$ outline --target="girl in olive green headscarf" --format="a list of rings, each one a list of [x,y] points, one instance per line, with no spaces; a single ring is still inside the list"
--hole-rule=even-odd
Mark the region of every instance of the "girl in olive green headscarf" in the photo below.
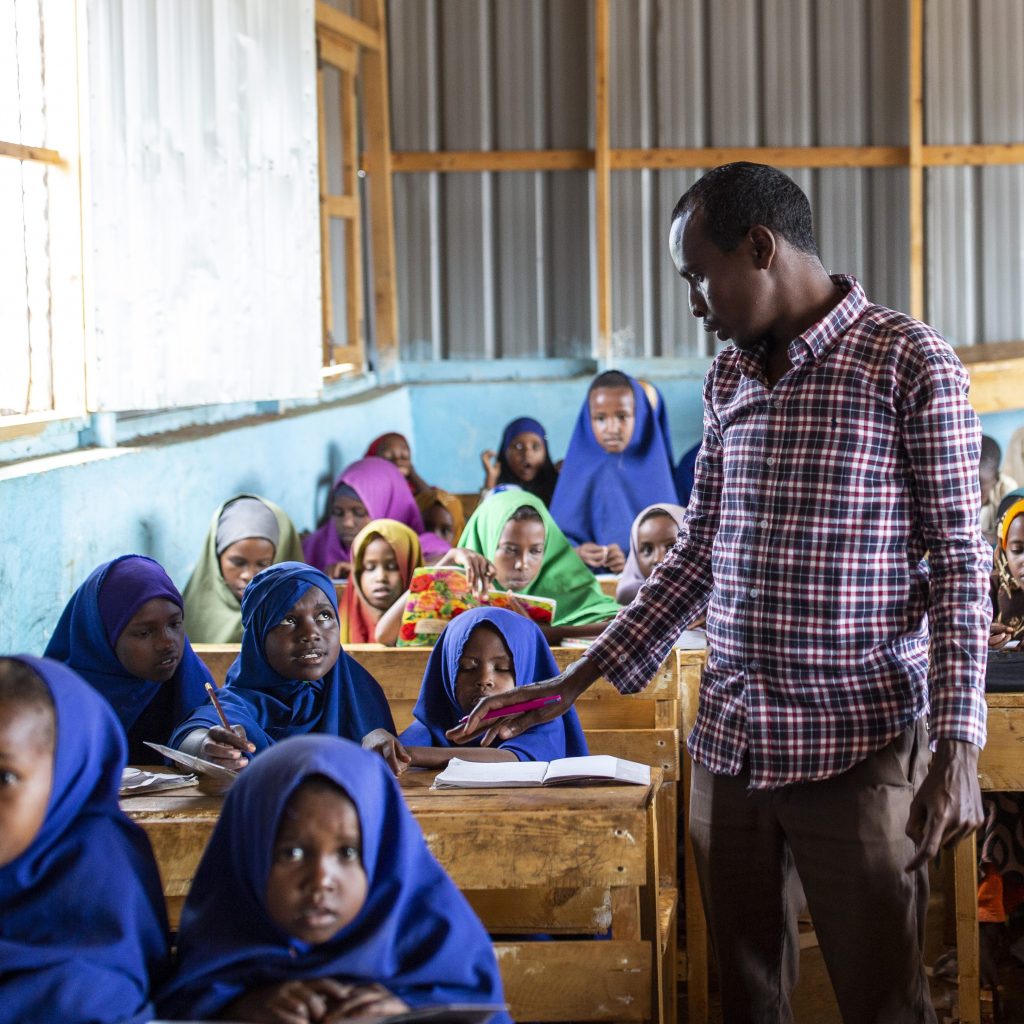
[[[558,643],[569,637],[591,637],[599,635],[606,623],[616,615],[620,607],[613,598],[602,593],[599,583],[571,546],[539,498],[525,491],[511,490],[493,494],[471,515],[458,546],[477,551],[489,559],[497,570],[496,585],[501,589],[553,599],[557,602],[553,627],[542,627],[549,642]]]
[[[199,561],[183,593],[186,628],[192,643],[238,643],[242,639],[241,600],[245,587],[255,574],[270,565],[285,561],[303,561],[301,543],[294,527],[286,513],[270,501],[253,495],[243,494],[230,499],[215,511]]]

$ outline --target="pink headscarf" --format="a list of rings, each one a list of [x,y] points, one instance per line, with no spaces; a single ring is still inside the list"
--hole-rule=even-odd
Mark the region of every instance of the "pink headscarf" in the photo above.
[[[426,531],[418,507],[401,472],[390,462],[378,457],[366,457],[354,463],[341,473],[334,483],[332,493],[343,484],[355,491],[368,513],[370,520],[391,519],[405,524],[419,536],[424,557],[428,559],[442,554],[450,549],[450,545],[436,534]],[[342,545],[333,521],[329,517],[327,522],[303,541],[303,552],[306,562],[322,570],[339,561],[351,561],[351,549]]]
[[[626,564],[617,584],[616,599],[619,603],[625,605],[631,603],[636,594],[646,579],[640,570],[637,559],[638,535],[639,527],[645,519],[653,515],[662,514],[670,516],[681,529],[685,518],[686,509],[676,504],[658,503],[644,508],[635,518],[630,531],[630,548]]]

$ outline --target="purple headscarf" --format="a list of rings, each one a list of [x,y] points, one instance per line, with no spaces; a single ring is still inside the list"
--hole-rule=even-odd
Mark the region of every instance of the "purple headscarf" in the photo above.
[[[332,494],[343,484],[352,489],[363,503],[371,520],[392,519],[405,524],[418,534],[424,556],[428,559],[442,554],[450,549],[450,545],[436,534],[426,531],[417,505],[406,480],[392,463],[379,457],[366,457],[354,463],[339,475],[332,489]],[[339,561],[351,561],[351,548],[343,546],[333,522],[329,517],[327,522],[303,541],[303,554],[306,562],[322,570]]]
[[[110,564],[98,589],[97,602],[101,620],[111,647],[115,647],[123,631],[140,608],[151,600],[159,598],[168,600],[183,609],[182,596],[161,566],[150,558],[135,556],[122,558]]]

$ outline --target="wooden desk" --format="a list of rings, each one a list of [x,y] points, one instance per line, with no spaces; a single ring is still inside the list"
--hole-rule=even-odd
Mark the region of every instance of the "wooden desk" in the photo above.
[[[974,834],[958,845],[954,851],[956,938],[958,959],[959,1017],[963,1024],[978,1024],[981,1020],[980,987],[980,961],[977,894],[977,838]],[[979,781],[982,791],[1024,791],[1024,693],[1008,694],[988,694],[987,742],[979,757]]]
[[[508,999],[515,1018],[544,1021],[675,1021],[674,932],[674,894],[659,889],[658,842],[654,795],[661,780],[656,769],[650,786],[604,786],[519,790],[429,790],[434,772],[408,772],[400,785],[431,849],[493,933],[510,937],[494,943]],[[176,921],[203,850],[219,814],[222,798],[205,796],[190,788],[124,799],[121,806],[148,834],[160,867],[171,918]],[[570,939],[542,943],[525,937],[535,932],[576,936],[611,929],[609,941]]]

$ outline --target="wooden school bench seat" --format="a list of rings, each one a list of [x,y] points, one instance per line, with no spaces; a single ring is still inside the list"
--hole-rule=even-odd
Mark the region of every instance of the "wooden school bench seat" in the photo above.
[[[977,894],[977,837],[973,834],[955,847],[954,854],[956,939],[958,964],[959,1018],[963,1024],[981,1024],[980,961]],[[982,791],[1024,791],[1024,693],[990,693],[985,696],[988,706],[987,741],[979,756],[978,775]]]
[[[430,790],[435,772],[412,770],[399,783],[433,853],[465,894],[491,933],[504,937],[494,943],[513,1017],[536,1021],[675,1021],[675,894],[659,887],[659,847],[654,799],[661,781],[656,768],[649,786],[596,786],[521,790]],[[223,798],[188,788],[126,798],[121,806],[148,834],[159,865],[172,922],[176,922],[204,847],[219,815]],[[559,937],[611,932],[608,941],[566,938],[547,942],[528,937],[541,931]]]
[[[614,755],[660,768],[662,780],[657,802],[662,883],[673,888],[677,881],[677,823],[679,803],[680,756],[679,735],[680,707],[677,659],[674,652],[642,693],[623,697],[603,678],[585,692],[577,702],[576,707],[592,753]],[[348,644],[344,649],[379,682],[387,698],[399,732],[412,722],[412,714],[431,649],[424,648],[395,648],[372,644]],[[194,648],[220,686],[228,668],[239,652],[240,644],[195,644]],[[572,648],[551,649],[560,671],[576,660],[583,651]],[[692,659],[686,663],[686,671],[693,672]]]

